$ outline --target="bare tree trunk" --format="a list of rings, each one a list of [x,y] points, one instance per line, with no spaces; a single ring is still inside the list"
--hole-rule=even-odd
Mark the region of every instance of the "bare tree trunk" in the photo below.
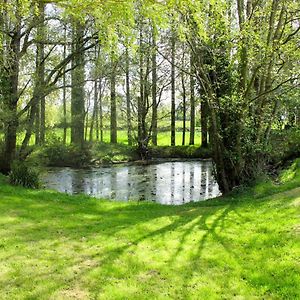
[[[201,146],[203,147],[207,147],[208,145],[208,110],[207,101],[204,99],[202,99],[201,102]]]
[[[82,50],[82,46],[84,34],[84,30],[83,26],[76,22],[73,26],[73,41],[72,45],[74,56],[72,60],[72,67],[73,69],[71,74],[72,76],[71,104],[72,125],[71,136],[71,142],[78,146],[83,147],[84,143],[84,133],[85,105],[84,98],[85,100],[84,85],[84,54]]]
[[[31,138],[34,125],[34,121],[35,123],[35,125],[39,123],[36,122],[36,117],[38,114],[38,103],[39,97],[35,94],[37,93],[37,89],[35,86],[34,96],[34,100],[29,111],[27,120],[25,137],[24,137],[20,150],[19,156],[22,160],[23,159],[26,157],[26,150]]]
[[[139,42],[139,69],[140,75],[139,73],[140,81],[140,94],[138,98],[138,125],[138,144],[142,143],[143,141],[142,123],[143,107],[142,108],[144,101],[144,68],[143,43],[143,31],[142,20],[140,25]]]
[[[45,23],[45,5],[43,1],[39,1],[39,18],[40,24],[37,31],[39,41],[38,45],[37,54],[39,57],[39,63],[38,74],[39,86],[40,108],[40,144],[44,144],[45,142],[45,126],[46,128],[45,112],[46,108],[45,107],[45,90],[44,92],[45,86],[45,65],[44,61],[45,57],[45,46],[44,48],[45,33],[44,29]]]
[[[195,141],[195,87],[194,70],[193,63],[194,65],[193,58],[193,54],[191,54],[190,59],[190,73],[191,71],[190,80],[190,138],[189,143],[190,145],[194,145]]]
[[[67,93],[66,84],[66,75],[65,70],[66,72],[66,67],[64,67],[63,73],[64,71],[63,78],[63,143],[66,144],[67,138],[67,106],[66,91]],[[63,59],[65,59],[67,54],[67,48],[66,44],[67,38],[67,31],[65,26],[64,31],[64,40],[63,55]]]
[[[175,34],[173,31],[171,39],[171,146],[175,146],[176,140],[176,119],[175,112],[176,114],[175,99],[175,73]]]
[[[35,111],[35,145],[40,145],[40,111],[41,111],[40,109],[41,107],[39,102],[38,102],[34,105],[36,106]]]
[[[45,71],[44,56],[45,58],[44,49],[44,38],[45,40],[44,31],[44,3],[41,1],[39,1],[39,15],[38,20],[39,18],[39,24],[37,28],[37,34],[36,38],[37,42],[36,47],[37,45],[36,62],[36,80],[35,84],[36,94],[36,104],[35,102],[36,108],[34,108],[36,113],[35,120],[35,145],[43,144],[45,141],[45,90],[44,92]],[[31,130],[29,130],[29,131],[31,135]]]
[[[183,99],[183,103],[182,107],[183,111],[183,126],[182,139],[182,143],[183,147],[185,144],[186,126],[186,92],[185,81],[184,74],[182,71],[181,75],[182,85],[183,95],[182,93]]]
[[[94,98],[93,111],[90,128],[90,132],[89,141],[93,142],[94,125],[97,121],[98,109],[98,83],[96,78],[94,81]],[[96,126],[97,128],[97,123]]]
[[[152,143],[153,145],[157,145],[157,68],[156,47],[156,35],[154,27],[152,29]]]
[[[111,106],[110,125],[110,143],[115,144],[117,143],[117,113],[116,94],[116,63],[114,62],[112,62],[112,68],[110,81],[111,93]]]
[[[97,109],[95,117],[96,127],[96,140],[99,141],[99,95],[101,92],[101,90],[99,94],[99,90],[98,89],[97,102]],[[98,80],[96,80],[96,83],[98,87]]]
[[[100,141],[103,142],[103,109],[102,96],[103,98],[102,92],[103,88],[102,90],[102,81],[100,78],[99,83],[99,93],[100,91],[99,98],[99,115],[100,121],[99,119],[100,135]]]
[[[128,145],[131,146],[133,142],[132,133],[131,114],[131,104],[130,85],[130,78],[129,67],[130,63],[129,58],[128,48],[126,48],[126,91],[126,108],[127,126],[127,133]]]

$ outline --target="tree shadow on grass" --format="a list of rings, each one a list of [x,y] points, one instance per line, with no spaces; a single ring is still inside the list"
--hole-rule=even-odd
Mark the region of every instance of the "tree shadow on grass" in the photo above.
[[[209,203],[201,208],[185,206],[179,207],[171,207],[148,203],[121,204],[90,199],[82,196],[76,197],[67,197],[58,193],[21,190],[17,188],[2,192],[2,198],[0,202],[0,208],[4,213],[1,217],[8,216],[12,219],[4,225],[1,221],[0,229],[9,241],[9,249],[1,258],[11,262],[15,257],[22,255],[22,250],[18,247],[25,244],[25,248],[30,244],[34,245],[45,244],[49,247],[55,247],[55,243],[75,243],[79,248],[79,257],[81,249],[76,243],[84,238],[87,243],[95,244],[101,235],[100,241],[116,236],[116,246],[102,253],[99,259],[96,249],[89,254],[91,260],[101,260],[101,265],[105,265],[107,269],[114,266],[119,258],[125,253],[136,247],[144,241],[159,237],[163,238],[167,233],[178,230],[182,232],[181,241],[173,259],[179,254],[187,236],[193,231],[199,217],[207,218],[216,213],[221,207],[209,207]],[[136,227],[145,224],[158,222],[162,218],[166,218],[167,222],[163,222],[153,229],[144,232],[138,231],[135,239],[125,233],[127,232],[135,232]],[[66,256],[65,268],[71,268],[79,262],[72,257]],[[77,273],[76,278],[84,275],[83,273],[89,272],[93,268],[87,268]],[[39,254],[38,246],[35,253],[30,253],[33,257],[42,258],[43,251]],[[46,272],[40,275],[42,279],[46,277],[52,273]],[[118,238],[125,239],[118,245]],[[32,250],[25,250],[27,256]],[[61,288],[63,284],[59,283],[57,288]]]
[[[0,208],[3,212],[0,217],[11,216],[13,220],[6,224],[0,223],[0,231],[5,238],[9,240],[9,249],[1,258],[9,262],[13,261],[14,256],[22,255],[16,246],[30,243],[34,245],[45,244],[49,247],[58,247],[58,252],[50,255],[53,260],[57,254],[57,262],[64,272],[75,269],[77,265],[83,265],[69,282],[54,281],[55,289],[59,290],[74,284],[89,273],[98,270],[103,273],[103,269],[109,270],[116,267],[120,258],[139,247],[145,241],[150,243],[154,239],[167,240],[167,233],[178,232],[178,242],[176,248],[171,250],[167,261],[169,269],[184,250],[186,242],[196,231],[199,239],[190,258],[190,267],[193,271],[193,262],[200,258],[206,246],[208,239],[211,238],[222,246],[226,253],[232,256],[236,262],[240,263],[239,254],[232,250],[227,241],[218,233],[225,229],[228,214],[234,214],[236,218],[242,220],[243,216],[235,210],[237,204],[218,200],[195,204],[173,207],[147,203],[116,203],[91,199],[83,196],[71,197],[54,192],[27,191],[22,189],[12,190],[1,192]],[[55,274],[56,270],[38,273],[40,283]],[[27,250],[26,255],[30,254],[38,259],[42,259],[43,251],[39,252],[38,247],[35,252]],[[61,259],[59,251],[65,246],[72,244],[71,253],[64,253]],[[116,245],[105,250],[105,241],[113,238]],[[182,283],[188,282],[190,274],[182,274]],[[49,294],[53,293],[53,286],[49,290],[45,287],[42,293]],[[142,230],[149,222],[155,225],[148,229]],[[188,290],[186,289],[181,292],[188,297]],[[84,265],[85,260],[93,262],[89,265]]]

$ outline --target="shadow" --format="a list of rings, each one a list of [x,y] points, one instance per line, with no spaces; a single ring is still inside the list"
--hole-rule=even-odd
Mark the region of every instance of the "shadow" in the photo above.
[[[10,241],[5,245],[6,249],[1,254],[0,259],[11,264],[17,259],[30,256],[33,261],[37,263],[46,259],[55,263],[50,270],[42,270],[36,274],[31,271],[29,275],[35,278],[37,285],[51,276],[53,283],[51,287],[42,289],[45,296],[51,295],[54,291],[69,287],[87,276],[92,276],[96,272],[110,278],[114,270],[122,267],[129,270],[132,275],[138,276],[140,270],[130,269],[130,257],[134,257],[135,252],[145,247],[145,243],[154,247],[158,245],[156,250],[160,253],[168,246],[167,241],[174,239],[174,248],[170,248],[165,263],[169,269],[175,268],[176,261],[184,254],[187,241],[194,246],[186,266],[194,270],[193,264],[196,260],[200,260],[207,245],[209,238],[220,245],[225,252],[235,260],[237,264],[244,264],[240,259],[239,254],[232,249],[228,241],[221,234],[228,226],[228,215],[240,222],[251,221],[236,209],[249,204],[231,202],[223,198],[199,203],[192,203],[180,206],[165,206],[154,203],[140,202],[126,203],[103,201],[81,196],[69,196],[49,191],[32,191],[14,187],[0,187],[0,229],[1,237]],[[151,267],[137,257],[132,259],[136,265],[140,264],[143,271],[148,272]],[[193,272],[180,275],[183,283],[187,283]],[[188,290],[183,288],[182,294],[188,298]],[[27,286],[29,280],[26,276],[22,285]],[[97,289],[97,280],[89,284]],[[6,285],[6,281],[2,279],[0,285]],[[66,276],[67,280],[61,281],[61,276]],[[121,275],[125,276],[125,271]]]

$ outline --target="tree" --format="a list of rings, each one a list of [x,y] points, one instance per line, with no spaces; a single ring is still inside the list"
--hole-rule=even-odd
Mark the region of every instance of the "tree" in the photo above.
[[[273,0],[258,4],[250,1],[237,0],[235,8],[224,2],[214,6],[202,4],[196,9],[206,13],[206,23],[201,22],[194,11],[186,20],[189,28],[189,45],[195,56],[195,65],[197,80],[207,102],[211,124],[211,138],[219,185],[224,192],[230,191],[233,187],[253,178],[264,168],[266,153],[266,130],[272,119],[268,116],[274,107],[273,98],[279,88],[285,87],[297,77],[293,70],[287,71],[287,69],[297,57],[291,50],[296,51],[295,38],[299,31],[299,25],[290,26],[290,17],[295,9],[295,1],[284,2]],[[230,13],[236,8],[238,13],[238,27],[235,26]],[[260,28],[266,28],[263,32]]]
[[[112,61],[111,65],[110,84],[110,88],[111,96],[110,98],[111,102],[110,113],[111,111],[110,118],[110,141],[113,145],[117,143],[117,111],[116,92],[116,71],[117,65],[116,61]]]
[[[84,81],[85,77],[84,72],[84,52],[82,51],[84,40],[84,26],[77,21],[74,21],[72,31],[73,29],[72,53],[73,51],[72,64],[72,78],[71,101],[71,115],[72,119],[71,142],[78,146],[82,147],[84,143],[84,132],[85,104]]]
[[[130,83],[130,61],[128,48],[126,45],[125,56],[126,56],[125,59],[126,60],[125,65],[126,87],[126,107],[127,127],[127,133],[128,145],[131,146],[132,146],[133,142],[132,132],[131,107],[131,102]]]
[[[157,57],[156,53],[157,51],[156,46],[157,48],[156,35],[156,29],[152,24],[152,143],[153,145],[157,145],[157,136],[158,132],[157,125],[157,77]]]
[[[175,58],[175,51],[176,43],[175,30],[172,25],[171,47],[171,146],[175,146],[176,142],[176,122],[175,124],[176,118],[176,105],[175,100],[176,102],[175,96],[176,98],[175,73],[175,63],[176,65]]]
[[[189,143],[190,145],[194,145],[195,135],[195,87],[194,68],[193,54],[191,54],[190,57],[190,139]]]

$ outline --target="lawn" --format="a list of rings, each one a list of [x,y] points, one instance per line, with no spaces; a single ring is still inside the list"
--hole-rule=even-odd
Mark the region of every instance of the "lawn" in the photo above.
[[[168,131],[162,131],[158,132],[158,145],[161,146],[170,146],[171,142],[171,133]],[[117,137],[118,143],[122,144],[126,144],[128,143],[127,138],[127,130],[118,130],[117,135]],[[61,140],[63,137],[63,129],[56,129],[52,131],[50,129],[47,134],[48,137],[51,136],[53,137],[54,135],[60,138]],[[182,132],[178,131],[176,131],[176,137],[175,135],[176,145],[179,145],[178,146],[182,145]],[[107,143],[111,142],[110,141],[110,130],[103,130],[103,141]],[[196,131],[195,136],[195,145],[199,145],[200,147],[201,141],[201,133],[198,131]],[[189,145],[189,132],[186,132],[185,139],[185,145]],[[70,134],[70,128],[67,132],[67,143],[69,144],[71,139]],[[94,140],[96,140],[96,134],[94,134]],[[34,141],[34,139],[32,139],[32,144]]]
[[[1,299],[221,299],[300,299],[300,242],[299,238],[300,174],[300,159],[282,177],[283,184],[261,183],[248,190],[215,200],[181,206],[164,206],[152,203],[140,202],[111,202],[89,198],[84,196],[69,196],[50,191],[38,191],[8,186],[4,177],[0,177],[0,283]]]
[[[170,131],[158,131],[158,146],[170,146],[171,140],[171,135]],[[54,129],[48,129],[46,132],[46,136],[47,140],[55,138],[54,137],[58,138],[63,139],[63,128],[56,128]],[[178,146],[182,145],[182,135],[181,128],[182,126],[181,121],[176,121],[176,127],[178,131],[176,131],[176,145]],[[123,144],[127,144],[127,130],[121,129],[123,130],[118,130],[117,135],[118,139],[118,143]],[[197,127],[195,134],[195,145],[201,146],[201,135],[200,128]],[[110,130],[103,130],[103,141],[107,143],[110,142]],[[17,145],[21,145],[24,138],[25,132],[19,132],[17,136]],[[190,133],[186,131],[185,140],[185,145],[189,145],[189,141]],[[67,131],[67,143],[69,144],[71,140],[70,131],[70,127]],[[30,143],[32,146],[35,142],[35,138],[33,134],[30,139]],[[3,133],[0,133],[0,140],[4,139]],[[166,125],[167,127],[168,123],[162,123],[161,126]],[[96,140],[96,134],[94,131],[94,140]],[[189,121],[187,124],[187,128],[189,128]],[[89,137],[89,133],[90,129],[88,129],[88,139]]]

